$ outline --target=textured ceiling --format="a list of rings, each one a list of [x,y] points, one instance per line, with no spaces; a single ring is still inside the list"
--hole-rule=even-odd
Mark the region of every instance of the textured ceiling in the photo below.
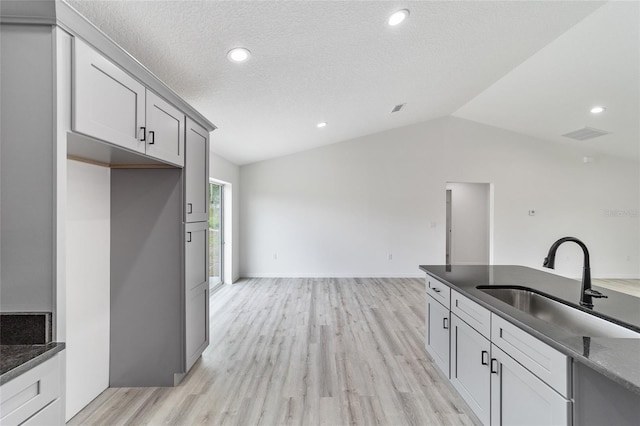
[[[262,2],[176,1],[118,1],[68,0],[72,5],[220,128],[212,134],[212,150],[239,165],[287,154],[453,113],[599,7],[599,2],[466,2],[266,1]],[[251,49],[253,59],[243,64],[232,64],[226,60],[226,52],[237,45]],[[399,27],[386,26],[386,17],[399,8],[410,8],[410,18]],[[390,114],[393,105],[407,103],[401,112]],[[317,129],[316,124],[322,121],[330,123],[324,129]]]
[[[556,40],[545,47],[457,111],[454,115],[541,138],[582,148],[586,155],[604,153],[638,160],[640,152],[640,2],[612,2],[603,6]],[[611,133],[601,137],[578,142],[560,135],[585,127],[600,129]],[[607,107],[605,112],[597,115],[591,114],[590,109],[598,104]]]

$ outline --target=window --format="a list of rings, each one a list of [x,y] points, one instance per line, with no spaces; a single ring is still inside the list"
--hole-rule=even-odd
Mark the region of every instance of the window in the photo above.
[[[212,287],[223,282],[223,247],[224,243],[223,230],[223,186],[215,183],[209,183],[209,190],[210,192],[209,197],[210,201],[209,218],[209,266],[210,286]]]

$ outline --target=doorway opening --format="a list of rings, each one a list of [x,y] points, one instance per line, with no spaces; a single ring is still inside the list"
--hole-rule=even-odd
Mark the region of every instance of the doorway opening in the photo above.
[[[493,260],[492,246],[493,218],[493,185],[488,183],[446,182],[446,236],[445,259],[447,265],[474,265],[491,264]]]
[[[211,290],[223,283],[224,255],[224,219],[223,215],[224,195],[224,186],[216,183],[210,182],[209,187],[209,198],[210,202],[209,215],[209,285]]]

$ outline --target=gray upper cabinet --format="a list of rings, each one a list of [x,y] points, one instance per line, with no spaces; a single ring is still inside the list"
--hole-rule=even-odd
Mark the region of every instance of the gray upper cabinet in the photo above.
[[[145,143],[143,135],[145,124],[145,103],[146,91],[145,87],[118,67],[82,41],[76,38],[74,42],[74,80],[73,97],[74,101],[73,114],[73,130],[90,136],[95,137],[137,152],[145,153]]]
[[[184,141],[185,115],[178,109],[151,91],[87,44],[76,37],[74,44],[75,48],[74,63],[74,99],[73,130],[81,133],[180,167],[184,166]]]
[[[200,222],[208,220],[208,188],[209,136],[209,132],[189,118],[186,121],[185,166],[185,222]]]
[[[145,139],[147,144],[146,149],[146,154],[164,161],[180,166],[184,166],[184,137],[185,117],[183,113],[161,98],[152,92],[147,91],[146,100],[146,115],[147,131]]]

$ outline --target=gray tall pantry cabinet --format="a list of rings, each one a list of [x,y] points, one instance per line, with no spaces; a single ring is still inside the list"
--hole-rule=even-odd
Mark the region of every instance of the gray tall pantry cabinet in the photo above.
[[[4,1],[0,4],[1,28],[1,92],[0,198],[2,311],[50,311],[54,313],[54,340],[65,341],[65,266],[66,168],[68,159],[110,168],[111,209],[110,214],[110,386],[172,386],[181,380],[208,345],[208,168],[209,134],[216,127],[162,83],[156,77],[63,1]]]

